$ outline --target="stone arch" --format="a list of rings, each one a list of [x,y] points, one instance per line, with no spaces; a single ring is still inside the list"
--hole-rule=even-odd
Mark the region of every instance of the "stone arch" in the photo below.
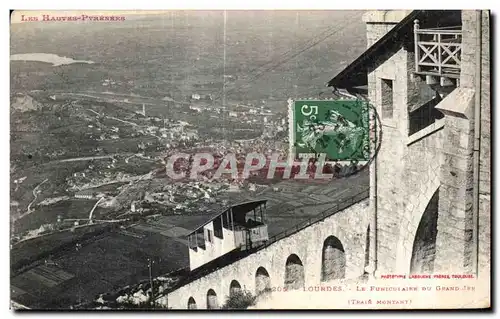
[[[295,254],[291,254],[286,260],[285,269],[285,274],[284,285],[286,289],[291,290],[299,289],[304,287],[305,281],[305,273],[303,264],[299,257]]]
[[[231,296],[240,291],[241,291],[241,287],[240,283],[236,280],[232,280],[230,284],[229,295],[230,296]]]
[[[410,195],[401,220],[399,230],[399,234],[396,247],[397,253],[397,263],[395,271],[399,273],[409,274],[411,267],[411,259],[413,244],[417,231],[418,226],[425,210],[429,202],[433,195],[440,186],[440,182],[438,174],[431,177],[429,177],[428,185],[423,189],[416,188],[414,194]],[[430,171],[427,175],[431,174]]]
[[[256,272],[255,277],[255,292],[257,296],[263,294],[270,293],[271,291],[271,282],[269,274],[265,268],[263,267],[259,267]]]
[[[346,267],[346,258],[344,248],[341,242],[337,237],[333,236],[329,236],[324,242],[323,246],[322,255],[322,262],[321,281],[323,282],[332,280],[345,278]]]
[[[413,243],[410,265],[410,273],[432,273],[434,270],[434,264],[436,249],[437,226],[439,195],[439,187],[433,195],[427,205],[422,215],[416,231]]]
[[[213,289],[209,289],[207,292],[207,309],[218,309],[219,306],[218,305],[217,295]]]
[[[195,299],[192,297],[191,296],[188,300],[187,308],[190,309],[197,309],[197,305]]]

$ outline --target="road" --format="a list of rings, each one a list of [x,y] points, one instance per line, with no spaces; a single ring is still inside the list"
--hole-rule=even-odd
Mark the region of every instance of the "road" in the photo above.
[[[191,105],[191,102],[181,101],[176,100],[171,98],[165,99],[160,99],[135,95],[121,94],[123,93],[107,92],[83,91],[79,93],[71,92],[59,92],[55,94],[56,100],[58,95],[62,96],[77,97],[84,97],[97,99],[102,100],[109,102],[118,102],[126,104],[139,105],[163,105],[167,102],[171,102],[182,105]],[[260,111],[260,107],[251,106],[237,103],[230,103],[225,105],[228,107],[238,107]],[[275,115],[270,112],[268,113],[260,113],[257,115],[263,115],[270,116]]]
[[[44,180],[34,188],[32,192],[34,197],[27,207],[27,212],[21,215],[17,218],[13,219],[13,222],[22,218],[34,212],[35,211],[31,209],[32,204],[37,200],[38,194],[38,190],[40,186],[48,181],[48,179],[46,179]]]
[[[124,153],[122,154],[116,154],[97,156],[82,157],[72,158],[59,160],[53,161],[56,162],[68,162],[83,161],[94,160],[112,158],[118,155],[126,155],[131,153]]]
[[[127,104],[150,105],[157,105],[164,104],[167,102],[171,102],[184,105],[190,105],[189,102],[182,101],[178,101],[170,98],[167,100],[153,98],[135,95],[130,95],[118,93],[110,92],[102,93],[104,92],[84,91],[80,93],[68,92],[59,92],[55,94],[56,100],[58,95],[63,96],[85,97],[92,98],[109,101],[110,102],[118,102]]]
[[[136,127],[148,127],[145,125],[139,125],[135,123],[117,118],[115,117],[104,115],[106,118],[114,120]],[[149,133],[145,133],[145,134],[156,138],[159,140],[163,139],[162,138],[153,134]],[[89,109],[87,110],[99,116],[104,116],[92,109]]]

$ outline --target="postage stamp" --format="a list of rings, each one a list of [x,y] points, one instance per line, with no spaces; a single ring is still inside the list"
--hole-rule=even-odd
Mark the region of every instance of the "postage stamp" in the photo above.
[[[324,153],[326,161],[368,161],[370,156],[369,129],[369,106],[368,102],[361,100],[309,100],[305,99],[295,100],[290,99],[288,102],[290,161],[295,161],[305,157],[316,157]]]

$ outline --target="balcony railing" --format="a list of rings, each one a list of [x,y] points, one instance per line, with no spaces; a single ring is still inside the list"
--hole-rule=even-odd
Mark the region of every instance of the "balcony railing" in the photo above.
[[[415,49],[416,73],[424,75],[431,75],[454,78],[459,78],[460,72],[462,41],[462,34],[461,27],[450,27],[427,29],[419,29],[419,20],[414,20]]]

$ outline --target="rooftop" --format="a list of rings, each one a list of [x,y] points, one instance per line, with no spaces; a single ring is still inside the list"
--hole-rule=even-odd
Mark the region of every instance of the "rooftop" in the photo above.
[[[210,216],[208,220],[196,228],[190,233],[188,235],[192,234],[212,221],[228,211],[232,209],[234,214],[245,214],[250,211],[259,206],[267,202],[267,200],[256,200],[254,201],[249,201],[231,205],[229,206],[223,206],[212,214]]]

